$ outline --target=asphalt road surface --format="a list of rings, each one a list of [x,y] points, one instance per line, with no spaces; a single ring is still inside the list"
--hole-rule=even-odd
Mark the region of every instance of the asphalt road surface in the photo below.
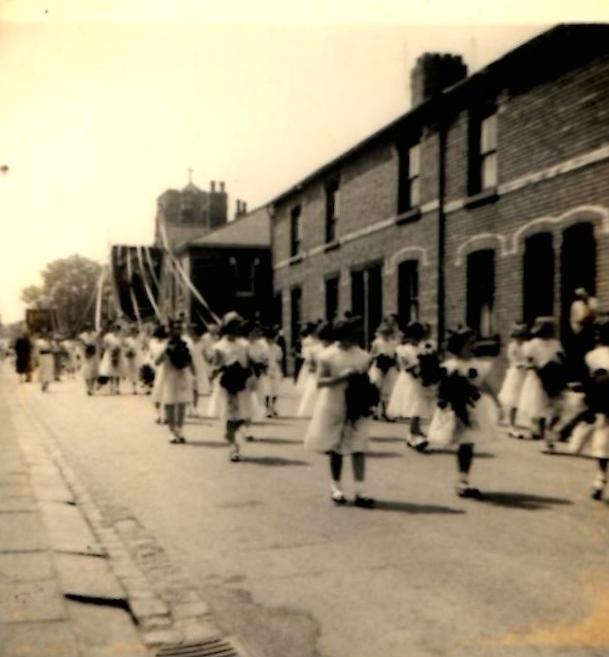
[[[212,420],[193,420],[186,427],[187,445],[169,445],[167,428],[156,425],[149,397],[131,395],[86,397],[81,380],[63,380],[44,395],[35,384],[18,384],[6,364],[0,380],[0,392],[13,395],[13,413],[32,413],[54,437],[83,482],[109,515],[114,505],[126,509],[152,534],[171,562],[182,571],[210,605],[217,624],[263,657],[391,657],[464,656],[473,657],[559,655],[573,657],[609,654],[609,505],[588,500],[588,489],[596,467],[590,459],[541,455],[539,444],[508,439],[502,430],[478,451],[471,479],[486,494],[483,501],[463,500],[455,496],[455,456],[450,452],[421,455],[409,450],[403,442],[404,424],[374,423],[368,470],[368,492],[379,500],[377,510],[332,506],[326,458],[307,452],[301,442],[306,422],[294,419],[294,397],[280,399],[280,411],[287,416],[255,427],[256,442],[246,445],[244,462],[231,464],[219,425]],[[352,495],[350,467],[346,467],[345,492]]]

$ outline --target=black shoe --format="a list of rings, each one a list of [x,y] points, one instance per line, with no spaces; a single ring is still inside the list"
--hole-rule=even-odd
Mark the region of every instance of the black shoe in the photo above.
[[[456,491],[458,496],[464,498],[477,499],[481,499],[482,495],[479,489],[465,485],[458,485]]]
[[[601,501],[603,498],[603,489],[601,488],[593,488],[591,492],[591,499],[595,500],[596,501]]]
[[[373,498],[357,495],[354,501],[354,505],[361,508],[373,509],[375,506],[375,501]]]
[[[347,499],[345,497],[343,493],[334,492],[331,496],[332,501],[337,505],[344,505],[347,503]]]

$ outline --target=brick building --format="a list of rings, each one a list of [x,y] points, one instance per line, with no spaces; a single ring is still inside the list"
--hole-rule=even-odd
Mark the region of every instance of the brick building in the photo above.
[[[225,184],[221,180],[216,186],[216,181],[211,181],[209,191],[201,190],[190,181],[182,190],[167,190],[157,198],[157,213],[155,219],[155,246],[163,246],[160,226],[164,223],[170,248],[172,248],[196,238],[227,223],[228,196],[225,190]]]
[[[413,108],[271,201],[271,239],[273,259],[276,311],[282,316],[287,338],[293,342],[298,325],[307,320],[333,316],[349,309],[363,316],[368,340],[384,314],[398,313],[402,320],[417,318],[430,322],[441,340],[447,327],[466,322],[485,334],[498,333],[505,338],[513,321],[552,313],[562,320],[563,327],[575,287],[583,286],[598,296],[601,307],[609,308],[609,25],[560,25],[521,45],[468,78],[462,59],[448,55],[424,55],[418,60],[411,77]]]
[[[183,271],[187,273],[194,286],[215,314],[220,316],[231,310],[236,310],[246,317],[253,318],[257,313],[264,322],[273,321],[272,273],[270,243],[270,218],[266,207],[261,207],[248,213],[244,203],[238,202],[237,215],[234,220],[176,248],[173,252]],[[172,273],[167,266],[165,278],[165,298],[175,314],[183,313],[190,321],[208,323],[211,317],[180,277]]]

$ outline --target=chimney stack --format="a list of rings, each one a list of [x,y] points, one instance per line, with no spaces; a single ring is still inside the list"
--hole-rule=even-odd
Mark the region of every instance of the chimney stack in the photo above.
[[[225,183],[224,181],[220,181],[219,184],[219,189],[220,193],[224,193],[225,191]]]
[[[467,68],[460,55],[437,53],[424,53],[417,60],[411,72],[411,106],[415,107],[468,76]]]
[[[216,184],[214,180],[213,179],[210,183],[210,190],[213,194],[215,191]]]

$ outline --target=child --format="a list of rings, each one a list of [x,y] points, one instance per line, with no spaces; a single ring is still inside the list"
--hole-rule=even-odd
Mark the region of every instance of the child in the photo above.
[[[497,412],[493,404],[499,409],[499,403],[494,393],[486,382],[489,374],[491,361],[474,357],[476,334],[470,328],[462,328],[450,333],[446,348],[449,357],[442,365],[441,377],[438,389],[438,404],[428,431],[429,445],[443,447],[453,444],[457,444],[457,457],[458,479],[456,490],[458,497],[481,498],[479,489],[470,486],[469,476],[474,456],[474,445],[491,437],[496,428]]]
[[[520,397],[527,371],[527,361],[524,351],[524,346],[528,333],[526,324],[520,323],[515,323],[510,334],[511,339],[507,349],[508,366],[499,395],[499,400],[508,414],[509,425],[508,436],[515,438],[523,438],[522,433],[517,430],[516,421]]]
[[[54,348],[52,342],[49,338],[49,333],[48,329],[43,327],[40,331],[40,336],[34,343],[36,359],[38,363],[39,370],[38,375],[42,391],[47,392],[49,384],[54,378],[55,369],[54,360]]]
[[[396,351],[399,369],[399,374],[391,396],[387,411],[390,417],[410,418],[409,434],[406,440],[408,446],[423,452],[427,446],[427,441],[421,429],[421,419],[430,419],[433,409],[433,403],[429,385],[425,385],[421,377],[421,365],[420,358],[425,357],[431,346],[426,348],[422,341],[426,336],[426,328],[420,322],[413,322],[404,329],[403,336],[403,344],[397,347]],[[429,355],[435,352],[430,351]]]
[[[269,354],[267,371],[264,375],[264,380],[263,388],[266,392],[265,402],[267,418],[274,418],[278,416],[276,405],[282,378],[282,367],[283,353],[280,345],[276,342],[277,332],[275,328],[267,326],[263,330],[264,339],[267,345]]]
[[[518,412],[532,424],[532,439],[545,440],[544,454],[555,452],[554,437],[550,431],[558,420],[560,415],[560,397],[566,385],[564,362],[564,355],[561,344],[556,337],[555,320],[551,317],[538,317],[530,332],[531,338],[523,347],[528,369],[523,385],[520,397]]]
[[[159,395],[165,411],[165,415],[172,437],[169,443],[176,444],[187,442],[182,433],[185,418],[186,406],[191,400],[191,376],[194,376],[194,368],[190,351],[182,336],[182,322],[178,320],[171,320],[169,330],[169,336],[164,349],[156,359],[156,364],[161,366],[162,371],[159,377],[161,381]]]
[[[124,367],[123,356],[123,342],[120,325],[116,324],[112,328],[103,338],[103,345],[104,351],[99,370],[100,376],[110,380],[110,394],[120,395],[120,379],[123,374]]]
[[[80,334],[79,338],[82,345],[84,360],[82,368],[82,375],[85,382],[87,395],[92,396],[95,391],[95,381],[97,380],[99,367],[99,352],[98,335],[93,329],[92,324],[85,324],[85,330]]]
[[[124,341],[124,372],[125,378],[132,384],[132,393],[137,395],[137,385],[140,377],[141,357],[141,350],[140,346],[139,333],[138,329],[134,326],[129,330],[129,334]]]
[[[351,319],[338,322],[335,327],[336,343],[324,350],[319,358],[318,383],[320,391],[305,437],[305,445],[312,450],[329,455],[331,476],[331,498],[336,505],[343,505],[347,502],[341,484],[343,459],[344,455],[351,455],[355,486],[355,505],[364,508],[374,508],[375,500],[365,495],[365,455],[368,445],[368,415],[372,407],[379,402],[375,386],[369,382],[367,375],[369,360],[368,353],[359,347],[358,320]]]
[[[214,345],[214,370],[213,377],[218,379],[217,398],[218,413],[225,426],[225,437],[231,448],[229,455],[230,461],[237,462],[241,460],[241,449],[238,439],[238,434],[243,424],[249,422],[251,418],[251,392],[248,388],[247,383],[251,375],[248,353],[248,343],[240,337],[242,332],[242,318],[235,312],[229,312],[224,317],[221,331],[223,336]]]
[[[384,321],[377,330],[375,338],[372,343],[371,348],[372,363],[369,374],[371,380],[379,389],[380,400],[379,409],[376,416],[378,419],[389,420],[387,408],[397,378],[398,372],[396,365],[396,349],[398,345],[393,325]]]
[[[296,416],[300,418],[310,418],[317,398],[319,394],[318,381],[319,355],[328,347],[333,343],[333,327],[331,322],[322,322],[316,331],[317,342],[311,346],[308,355],[308,361],[302,366],[310,368],[310,375],[306,381],[304,390],[297,411]]]
[[[586,411],[582,416],[573,433],[570,447],[573,453],[582,453],[596,459],[598,468],[598,473],[592,484],[591,497],[595,500],[602,500],[607,480],[607,472],[609,460],[609,322],[606,318],[597,328],[597,338],[598,346],[586,354],[585,359],[588,375],[584,382]]]

